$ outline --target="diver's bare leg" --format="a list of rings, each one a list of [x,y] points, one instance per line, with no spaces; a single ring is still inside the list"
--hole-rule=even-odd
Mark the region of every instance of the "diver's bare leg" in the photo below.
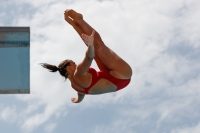
[[[73,20],[69,18],[67,12],[65,12],[65,19],[76,31],[79,35],[81,37],[82,34],[87,34],[80,28],[82,27],[78,27],[80,26],[74,22],[73,21]],[[97,65],[100,70],[107,70],[108,69],[103,63],[97,55],[95,55],[94,59]],[[85,42],[86,46],[87,46],[87,45]]]
[[[95,30],[94,41],[95,53],[109,70],[113,72],[112,75],[118,78],[130,78],[132,75],[132,70],[130,66],[120,57],[113,51],[105,45],[100,36],[98,32],[96,31]],[[76,13],[75,11],[71,10],[69,12],[70,17],[74,20],[75,23],[79,25],[84,32],[88,35],[90,35],[94,29],[87,23],[84,21],[82,15],[79,14],[81,13]]]

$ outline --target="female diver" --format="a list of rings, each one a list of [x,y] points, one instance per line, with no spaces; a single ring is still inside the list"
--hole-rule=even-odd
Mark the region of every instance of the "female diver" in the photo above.
[[[88,48],[86,52],[85,56],[82,62],[77,65],[71,60],[68,59],[61,62],[57,68],[57,66],[44,63],[41,64],[43,67],[48,69],[52,72],[60,71],[58,72],[67,79],[68,78],[70,80],[72,88],[76,90],[78,94],[78,98],[73,98],[71,99],[73,103],[77,103],[81,102],[86,94],[101,94],[105,93],[114,92],[126,87],[130,82],[132,74],[132,70],[130,66],[121,58],[114,52],[104,44],[98,32],[94,30],[91,26],[84,21],[82,14],[78,13],[71,9],[67,9],[69,10],[65,10],[64,15],[65,19],[77,32],[87,46]],[[96,63],[100,70],[98,72],[93,68],[90,67],[93,60],[94,59]]]

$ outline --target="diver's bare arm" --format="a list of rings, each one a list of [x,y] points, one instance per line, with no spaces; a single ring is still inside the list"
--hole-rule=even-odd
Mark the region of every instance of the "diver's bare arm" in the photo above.
[[[94,58],[94,48],[93,47],[95,46],[89,45],[87,50],[86,53],[86,54],[83,60],[80,64],[79,63],[75,72],[75,75],[81,75],[88,71],[88,69],[91,65],[92,62]]]
[[[74,103],[80,103],[84,98],[85,94],[81,93],[78,93],[78,98],[73,98],[70,100]]]
[[[86,52],[86,54],[83,61],[78,65],[76,70],[75,75],[81,75],[88,71],[88,67],[89,68],[91,64],[93,59],[94,59],[95,55],[93,42],[94,38],[94,35],[95,31],[93,31],[91,35],[92,36],[88,36],[84,34],[82,36],[84,42],[88,44],[88,48]]]

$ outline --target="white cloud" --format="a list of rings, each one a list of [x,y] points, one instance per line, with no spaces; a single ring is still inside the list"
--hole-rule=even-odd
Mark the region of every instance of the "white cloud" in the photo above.
[[[185,127],[173,130],[171,133],[198,133],[200,129],[200,124],[197,124],[197,125],[190,127]]]
[[[14,122],[16,122],[17,118],[17,116],[16,107],[1,107],[0,116],[1,119],[5,121],[13,123]]]
[[[54,132],[52,131],[56,128],[57,124],[53,123],[50,124],[45,127],[45,131],[48,133]]]

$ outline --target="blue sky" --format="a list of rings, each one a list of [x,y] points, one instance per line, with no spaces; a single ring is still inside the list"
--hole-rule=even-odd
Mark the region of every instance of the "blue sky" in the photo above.
[[[200,97],[200,57],[200,26],[199,22],[200,10],[200,0],[153,0],[149,1],[145,0],[101,0],[103,1],[91,0],[84,1],[78,0],[49,0],[41,1],[37,0],[31,1],[27,0],[9,1],[1,0],[0,9],[0,26],[31,26],[31,46],[30,53],[31,95],[0,95],[0,126],[1,132],[30,133],[39,133],[37,132],[50,133],[64,132],[75,133],[83,132],[90,133],[156,133],[198,133],[200,129]],[[84,14],[84,19],[98,31],[106,44],[131,65],[133,72],[132,80],[129,86],[122,90],[116,93],[111,93],[102,95],[88,96],[79,104],[75,104],[71,103],[71,98],[76,97],[76,93],[70,86],[69,81],[64,82],[64,79],[57,73],[50,73],[37,64],[39,63],[46,62],[57,65],[63,60],[69,58],[78,63],[82,60],[86,50],[85,45],[70,25],[65,21],[63,16],[64,10],[71,8]],[[96,68],[95,62],[91,65]]]

